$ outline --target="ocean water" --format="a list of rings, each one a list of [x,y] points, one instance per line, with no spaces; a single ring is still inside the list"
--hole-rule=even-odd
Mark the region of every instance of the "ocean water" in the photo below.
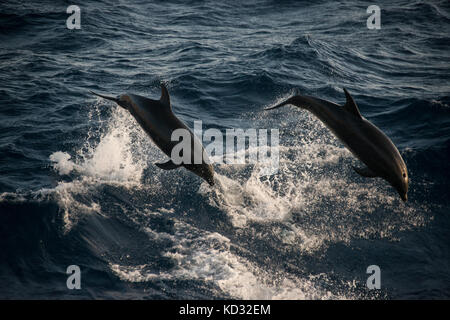
[[[68,1],[5,1],[0,2],[0,299],[228,299],[450,299],[450,5],[448,1],[380,1],[376,3],[355,1],[223,1],[114,1],[82,1],[80,30],[66,28]],[[175,113],[191,128],[195,120],[202,120],[204,129],[255,128],[280,129],[280,171],[274,176],[259,176],[260,165],[214,165],[218,182],[214,188],[186,170],[162,171],[153,164],[166,159],[126,110],[89,94],[89,90],[115,95],[127,92],[158,98],[160,81],[167,83]],[[290,106],[269,112],[262,110],[297,91],[343,104],[345,87],[351,92],[364,116],[384,131],[395,143],[407,164],[410,180],[409,200],[404,204],[393,189],[382,179],[363,179],[350,168],[358,162],[320,122],[305,111]],[[373,3],[381,7],[381,30],[368,30],[366,8]],[[78,265],[81,270],[81,290],[69,290],[66,286],[68,265]],[[367,290],[367,266],[378,265],[381,271],[381,290]]]

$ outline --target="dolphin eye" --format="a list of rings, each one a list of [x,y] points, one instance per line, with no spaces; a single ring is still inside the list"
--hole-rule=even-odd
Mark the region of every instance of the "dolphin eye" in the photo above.
[[[406,174],[404,173],[403,172],[403,177],[406,178]]]

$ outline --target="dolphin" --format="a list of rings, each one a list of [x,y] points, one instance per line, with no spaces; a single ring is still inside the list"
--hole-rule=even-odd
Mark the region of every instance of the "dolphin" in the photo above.
[[[171,159],[164,163],[155,163],[155,165],[164,170],[170,170],[182,167],[186,168],[205,180],[212,186],[214,185],[214,170],[202,145],[191,131],[181,120],[177,118],[173,112],[168,91],[165,85],[161,82],[161,96],[159,100],[150,99],[139,95],[131,94],[123,94],[117,97],[113,97],[100,94],[90,91],[93,94],[102,98],[116,102],[120,106],[129,111],[136,120],[153,141],[167,156],[171,157],[173,147],[180,142],[172,141],[172,135],[175,130],[179,129],[183,129],[189,134],[191,143],[191,161],[183,161],[178,164],[174,163]],[[200,155],[201,151],[201,161],[195,161],[194,154]]]
[[[407,168],[398,150],[389,138],[377,127],[362,116],[354,100],[344,87],[346,102],[343,106],[324,100],[310,96],[295,95],[276,105],[265,109],[266,110],[275,109],[290,104],[307,110],[319,118],[352,153],[352,154],[366,165],[363,167],[352,167],[358,174],[364,177],[381,177],[392,185],[397,191],[403,201],[407,201],[408,184],[409,182]]]

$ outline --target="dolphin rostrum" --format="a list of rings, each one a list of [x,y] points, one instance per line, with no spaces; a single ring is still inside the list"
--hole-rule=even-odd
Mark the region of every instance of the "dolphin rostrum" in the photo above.
[[[208,182],[211,186],[214,185],[214,170],[202,145],[188,127],[180,120],[173,113],[167,88],[161,82],[161,96],[159,100],[155,100],[133,94],[124,94],[117,97],[106,96],[90,91],[95,95],[115,102],[120,106],[128,110],[156,145],[167,155],[171,157],[173,147],[179,143],[176,141],[172,141],[172,135],[176,129],[184,129],[190,136],[191,158],[189,159],[194,160],[194,154],[201,155],[200,161],[188,161],[177,164],[170,160],[164,163],[155,163],[160,168],[166,170],[171,170],[183,166]]]
[[[409,180],[406,166],[398,150],[389,138],[378,128],[362,116],[354,100],[345,88],[346,102],[343,106],[324,100],[309,96],[296,95],[289,98],[285,101],[272,107],[266,108],[265,110],[275,109],[283,106],[289,104],[308,110],[323,122],[346,146],[359,160],[363,162],[366,166],[362,168],[353,167],[356,172],[362,176],[367,177],[381,177],[390,183],[397,191],[403,201],[407,201],[408,184]]]

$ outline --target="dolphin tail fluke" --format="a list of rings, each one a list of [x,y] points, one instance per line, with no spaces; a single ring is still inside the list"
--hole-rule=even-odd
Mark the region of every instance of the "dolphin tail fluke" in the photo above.
[[[294,88],[292,95],[286,100],[280,103],[270,107],[263,109],[266,110],[270,110],[282,107],[289,104],[292,104],[298,107],[302,107],[302,103],[298,103],[303,101],[302,98],[303,98],[298,88],[296,88],[295,90]]]
[[[292,98],[290,98],[286,100],[285,101],[278,104],[277,105],[266,108],[263,110],[270,110],[278,108],[286,105],[291,103]]]
[[[102,95],[94,92],[90,90],[89,91],[89,92],[99,97],[119,103],[119,99],[118,99],[114,97]]]

